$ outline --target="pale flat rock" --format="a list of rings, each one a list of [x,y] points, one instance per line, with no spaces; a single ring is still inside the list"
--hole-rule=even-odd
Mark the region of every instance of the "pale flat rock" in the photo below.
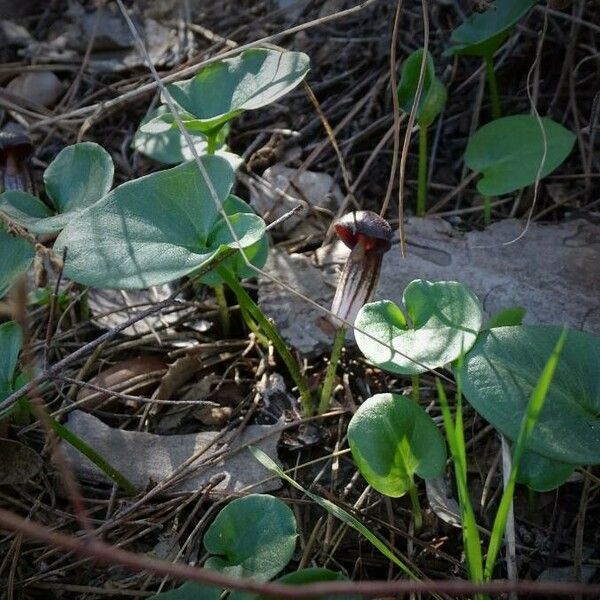
[[[138,488],[143,489],[150,484],[160,482],[173,474],[179,466],[213,442],[220,433],[214,432],[174,435],[158,435],[145,432],[128,431],[109,427],[95,416],[75,409],[69,415],[66,427],[89,445]],[[168,492],[194,492],[203,487],[214,477],[221,474],[226,477],[212,490],[212,496],[234,493],[271,476],[270,471],[257,461],[246,447],[237,452],[233,452],[236,448],[250,444],[260,449],[278,463],[277,446],[281,432],[280,425],[249,425],[241,435],[235,437],[227,454],[212,464],[204,466],[215,452],[223,450],[223,443],[219,442],[202,454],[196,463],[198,467],[179,483],[168,487]],[[110,483],[106,475],[90,461],[69,444],[61,441],[61,446],[76,476],[87,481]],[[262,493],[272,491],[281,487],[281,481],[276,478],[252,487],[252,493]]]
[[[318,308],[274,282],[262,276],[259,279],[259,303],[262,310],[275,321],[280,333],[287,342],[303,354],[310,354],[326,348],[330,343],[330,335],[319,327],[325,316]],[[310,298],[320,306],[330,307],[334,292],[333,279],[312,264],[310,258],[301,254],[290,254],[274,250],[270,254],[264,270],[306,298]]]
[[[583,220],[551,225],[532,224],[524,237],[515,243],[505,245],[522,233],[523,221],[506,220],[493,224],[484,231],[460,232],[440,218],[410,218],[406,225],[407,257],[401,258],[398,240],[384,258],[380,280],[374,299],[391,299],[400,305],[403,290],[410,281],[421,278],[432,281],[455,280],[466,284],[478,295],[488,316],[501,309],[519,305],[526,309],[525,323],[562,325],[600,334],[600,303],[597,296],[600,285],[600,226]],[[260,306],[275,322],[288,343],[304,354],[313,354],[328,350],[333,337],[322,324],[326,314],[264,276],[260,280],[259,295]],[[311,256],[272,252],[265,269],[269,274],[325,307],[330,308],[338,275],[349,251],[340,241],[318,250]]]
[[[266,169],[261,178],[249,179],[246,182],[250,190],[250,203],[257,213],[263,217],[268,224],[281,217],[300,204],[303,207],[277,227],[279,230],[288,233],[292,231],[297,235],[307,235],[312,232],[319,231],[320,219],[313,223],[315,216],[313,212],[315,207],[334,212],[343,200],[343,195],[334,178],[327,173],[308,171],[301,172],[278,163]]]

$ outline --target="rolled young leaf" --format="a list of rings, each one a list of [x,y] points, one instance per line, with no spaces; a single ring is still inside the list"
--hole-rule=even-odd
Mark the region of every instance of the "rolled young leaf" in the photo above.
[[[447,91],[442,82],[436,77],[434,64],[431,55],[427,52],[425,75],[416,118],[420,126],[428,127],[443,109],[447,98]],[[404,112],[409,113],[412,108],[416,94],[420,73],[422,59],[424,50],[418,49],[409,55],[403,63],[401,78],[397,90],[400,106]]]

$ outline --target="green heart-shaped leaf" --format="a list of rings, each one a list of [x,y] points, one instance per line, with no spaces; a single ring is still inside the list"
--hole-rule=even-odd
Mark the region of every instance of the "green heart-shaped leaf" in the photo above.
[[[415,374],[443,366],[459,357],[462,352],[466,352],[474,343],[482,323],[482,309],[476,296],[465,286],[457,282],[431,282],[423,280],[415,280],[408,285],[402,297],[409,321],[397,305],[387,300],[367,304],[359,311],[355,324],[355,338],[360,349],[369,360],[384,370],[402,374]]]
[[[297,539],[296,521],[292,510],[281,500],[267,495],[254,494],[235,500],[226,506],[219,514],[206,532],[203,542],[207,551],[214,555],[207,560],[205,566],[235,577],[268,580],[278,574],[292,558]]]
[[[378,394],[364,401],[352,418],[348,427],[348,440],[355,463],[362,475],[372,487],[381,493],[393,497],[399,497],[405,494],[413,484],[413,477],[416,473],[425,480],[441,476],[444,470],[446,458],[446,451],[443,438],[430,416],[416,403],[411,399],[397,394]]]
[[[269,248],[269,243],[266,235],[260,238],[259,241],[245,249],[245,256],[255,267],[262,268],[266,262]],[[241,253],[238,253],[220,264],[231,272],[239,279],[255,277],[257,272],[247,265]],[[226,214],[230,216],[240,213],[254,215],[254,211],[246,202],[234,195],[230,195],[223,204],[223,208]],[[223,283],[223,280],[215,269],[204,275],[199,281],[204,284],[214,286]]]
[[[85,142],[65,147],[50,164],[43,174],[47,193],[53,203],[54,211],[37,198],[25,192],[19,191],[6,192],[0,196],[0,208],[18,223],[37,235],[57,233],[70,221],[80,214],[85,209],[95,203],[109,191],[113,181],[114,167],[111,157],[100,145],[89,142]]]
[[[427,52],[425,76],[416,118],[421,127],[428,127],[442,110],[447,98],[446,88],[436,76],[432,56]],[[400,106],[404,112],[410,113],[416,94],[420,73],[422,59],[424,50],[418,49],[409,55],[403,63],[401,77],[397,90]]]
[[[511,28],[535,5],[537,0],[496,0],[485,12],[472,14],[467,20],[452,32],[451,37],[452,46],[446,50],[445,55],[469,55],[485,57],[491,57],[507,37]]]
[[[538,120],[532,115],[516,115],[495,120],[483,126],[470,138],[465,155],[466,166],[484,175],[477,185],[478,191],[487,196],[499,196],[535,183],[543,159],[544,165],[539,175],[541,179],[556,169],[566,158],[572,150],[575,140],[575,135],[561,125],[547,118],[542,118],[546,144]]]
[[[461,372],[465,397],[480,414],[513,442],[517,438],[528,401],[563,329],[553,326],[516,326],[497,328],[481,333],[476,343],[465,358]],[[600,462],[600,338],[588,333],[571,330],[568,334],[548,394],[536,425],[528,441],[528,449],[556,461],[577,464],[596,464]]]
[[[212,132],[245,110],[257,109],[274,102],[297,86],[306,75],[309,69],[309,58],[305,53],[256,48],[244,51],[238,56],[210,64],[202,69],[194,78],[169,85],[168,89],[173,98],[184,110],[195,118],[193,123],[186,123],[186,127],[205,132]]]
[[[208,182],[204,180],[195,162],[190,162],[171,169],[152,174],[119,186],[69,224],[58,237],[55,246],[57,253],[66,247],[68,252],[65,264],[65,276],[89,286],[123,288],[141,288],[162,284],[191,272],[215,256],[226,247],[237,247],[235,239],[221,217],[211,195]],[[227,197],[233,183],[233,171],[225,160],[217,156],[203,156],[201,160],[220,203]],[[251,246],[264,236],[265,224],[258,216],[249,214],[236,214],[229,219],[243,249]]]
[[[575,469],[574,465],[552,460],[541,455],[530,451],[526,451],[521,458],[519,464],[517,482],[526,485],[531,489],[538,492],[543,492],[552,490],[557,488],[567,481]]]
[[[3,224],[0,221],[0,299],[8,292],[14,281],[18,276],[26,272],[32,262],[35,255],[35,249],[28,241],[20,237],[14,236],[7,232]]]
[[[50,164],[44,173],[44,179],[46,190],[58,213],[62,216],[63,226],[73,218],[72,212],[79,211],[93,204],[109,192],[113,182],[114,166],[111,158],[107,151],[98,144],[90,142],[85,142],[68,146],[63,149]]]

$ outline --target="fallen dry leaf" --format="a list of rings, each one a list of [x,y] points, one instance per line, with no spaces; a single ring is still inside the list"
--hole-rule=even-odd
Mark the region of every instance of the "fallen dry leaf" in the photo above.
[[[12,485],[25,483],[31,479],[38,473],[42,466],[42,459],[35,451],[18,441],[0,438],[0,485]]]
[[[218,445],[211,446],[222,433],[218,432],[205,432],[166,436],[143,432],[129,431],[109,427],[99,419],[82,411],[75,410],[70,413],[66,427],[82,439],[137,487],[144,488],[152,482],[160,482],[172,475],[178,467],[194,455],[204,451],[196,467],[188,477],[169,487],[168,492],[193,492],[203,487],[216,475],[225,475],[223,479],[213,490],[215,494],[228,494],[240,491],[269,477],[271,473],[255,459],[247,447],[235,452],[239,447],[251,444],[269,455],[273,460],[277,460],[277,446],[281,432],[281,425],[250,425],[241,434],[234,437],[228,453],[216,459],[214,464],[205,464],[224,446]],[[88,481],[109,483],[110,481],[102,471],[70,445],[61,442],[62,447],[76,475]],[[277,479],[272,479],[252,488],[252,492],[261,493],[278,489],[282,483]]]
[[[152,392],[157,386],[157,381],[142,381],[135,385],[134,378],[156,372],[161,372],[167,369],[166,363],[158,357],[153,355],[147,355],[121,361],[114,365],[102,371],[88,382],[104,389],[122,392],[126,389],[128,394],[143,396]],[[102,393],[90,388],[82,387],[77,396],[78,401],[89,399],[82,407],[86,410],[92,410],[102,405],[105,410],[110,410],[116,403],[105,404],[112,396],[108,393]]]

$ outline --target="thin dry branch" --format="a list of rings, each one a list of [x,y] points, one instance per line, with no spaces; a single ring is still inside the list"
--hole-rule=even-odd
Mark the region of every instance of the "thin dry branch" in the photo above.
[[[329,582],[316,583],[300,586],[288,586],[276,583],[265,583],[229,577],[213,570],[153,559],[146,555],[138,555],[104,543],[95,539],[78,538],[53,531],[37,523],[25,519],[0,508],[0,526],[7,530],[21,533],[28,538],[32,538],[103,564],[119,565],[137,572],[147,572],[184,581],[194,581],[227,589],[251,592],[273,598],[297,600],[327,596],[359,595],[366,598],[417,593],[448,593],[458,597],[469,596],[477,593],[498,594],[512,593],[545,597],[571,596],[577,594],[591,598],[600,596],[600,584],[591,584],[533,581],[514,582],[501,580],[478,584],[462,580],[426,581],[401,580],[397,581]]]

